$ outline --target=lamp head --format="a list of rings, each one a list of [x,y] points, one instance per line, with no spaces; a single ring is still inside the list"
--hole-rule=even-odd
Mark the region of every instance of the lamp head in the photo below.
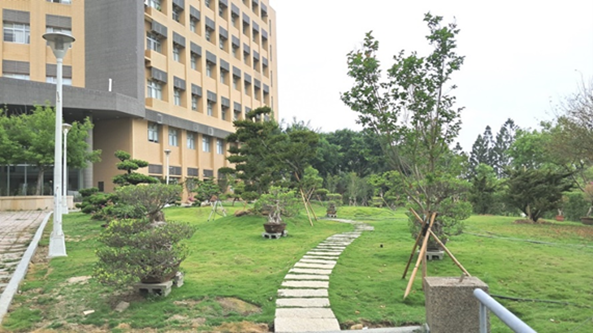
[[[171,152],[171,150],[170,149],[166,149],[163,151],[167,154],[165,155],[169,155]]]
[[[48,47],[49,45],[57,59],[63,59],[67,51],[75,40],[75,38],[69,34],[60,32],[53,32],[49,33],[44,33],[43,38],[47,40]]]
[[[71,129],[72,125],[67,123],[63,123],[62,126],[63,131],[66,133]]]

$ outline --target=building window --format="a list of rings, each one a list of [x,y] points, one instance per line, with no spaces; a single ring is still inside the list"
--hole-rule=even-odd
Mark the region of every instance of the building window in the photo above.
[[[234,113],[233,120],[239,120],[240,112],[235,111]]]
[[[180,55],[181,49],[177,44],[173,44],[173,59],[178,62],[180,62]]]
[[[219,38],[219,47],[221,50],[225,50],[226,38],[225,40],[222,36],[220,37]]]
[[[250,29],[249,24],[244,22],[243,25],[243,34],[249,37],[249,33]]]
[[[221,109],[221,118],[222,120],[226,120],[227,116],[227,109],[229,109],[223,106]]]
[[[200,98],[196,95],[192,95],[191,100],[191,107],[193,111],[198,111],[198,98]]]
[[[235,76],[233,76],[233,87],[235,90],[239,90],[239,78]]]
[[[197,29],[198,21],[192,17],[190,20],[190,25],[189,25],[191,33],[192,32],[197,33]]]
[[[236,58],[238,58],[238,47],[234,45],[232,45],[232,55]]]
[[[28,24],[4,22],[4,29],[3,27],[4,35],[4,42],[10,42],[22,44],[30,44],[30,28]]]
[[[153,98],[157,99],[162,100],[162,84],[158,81],[152,80],[148,80],[147,83],[147,98]]]
[[[224,154],[224,143],[222,139],[217,139],[217,154],[221,154],[220,155]]]
[[[180,22],[181,15],[182,9],[176,6],[173,6],[172,15],[173,20],[177,22]]]
[[[160,53],[162,48],[161,47],[161,43],[159,38],[157,34],[149,32],[147,34],[147,49],[153,50]]]
[[[178,133],[177,129],[171,128],[169,128],[169,145],[172,146],[178,146]]]
[[[25,80],[30,80],[30,75],[24,74],[7,73],[3,73],[3,77],[16,79]]]
[[[232,15],[231,20],[232,26],[236,28],[237,28],[238,16],[234,15]]]
[[[190,132],[187,132],[187,148],[194,150],[195,150],[195,134]]]
[[[245,88],[244,90],[246,95],[251,96],[251,91],[250,87],[251,88],[249,83],[247,82],[244,83]]]
[[[182,104],[182,94],[181,89],[175,88],[174,89],[174,104],[178,106],[181,106]]]
[[[211,146],[210,137],[203,135],[202,142],[202,150],[205,152],[209,152],[211,151],[210,144]]]
[[[227,83],[226,81],[227,73],[222,67],[220,70],[220,82],[226,85]]]
[[[210,101],[208,101],[207,104],[207,115],[209,116],[213,116],[214,112],[214,103]]]
[[[58,84],[57,83],[57,77],[51,76],[46,76],[46,83]],[[67,78],[63,77],[62,80],[62,84],[71,86],[72,84],[72,78]],[[9,76],[5,75],[3,76],[7,77]]]
[[[46,26],[46,32],[57,32],[66,33],[71,35],[72,34],[71,29],[67,28],[63,28],[55,27],[48,26],[47,28]]]
[[[191,56],[190,61],[191,67],[193,70],[197,70],[198,69],[197,66],[198,59],[197,55],[196,55],[192,53]]]
[[[154,123],[148,123],[148,141],[158,143],[159,141],[158,128],[158,124]]]
[[[204,3],[207,8],[211,8],[211,0],[205,0]]]
[[[147,3],[148,6],[156,9],[160,11],[161,11],[161,0],[148,0],[144,2]]]
[[[221,18],[226,19],[225,17],[226,11],[226,7],[219,5],[219,15]]]
[[[211,63],[207,61],[206,64],[206,74],[207,76],[212,78],[213,76],[213,67],[212,63]]]
[[[243,55],[244,53],[244,63],[247,65],[249,65],[250,56],[249,53],[245,53],[244,51]]]

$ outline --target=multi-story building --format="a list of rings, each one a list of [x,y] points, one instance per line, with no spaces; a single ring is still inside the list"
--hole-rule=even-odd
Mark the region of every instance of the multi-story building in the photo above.
[[[55,103],[56,58],[41,36],[48,31],[70,32],[76,40],[64,59],[64,91],[63,105],[64,121],[69,122],[89,117],[95,125],[89,140],[93,149],[102,149],[102,161],[85,170],[71,171],[69,175],[69,191],[94,186],[106,191],[113,190],[112,178],[116,173],[114,151],[126,150],[135,158],[149,161],[149,167],[143,171],[158,178],[166,177],[166,151],[170,151],[169,174],[172,179],[216,177],[218,168],[227,166],[225,137],[234,130],[232,121],[243,117],[250,109],[266,105],[277,111],[277,59],[274,10],[263,0],[3,0],[0,5],[3,40],[0,44],[0,103],[2,107],[28,109],[38,104]],[[0,183],[10,182],[10,193],[21,188],[23,182],[35,182],[35,175],[30,169],[26,180],[21,166],[3,169]]]

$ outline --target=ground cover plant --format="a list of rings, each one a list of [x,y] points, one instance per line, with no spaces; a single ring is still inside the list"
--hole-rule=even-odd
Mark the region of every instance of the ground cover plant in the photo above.
[[[91,276],[100,228],[84,214],[70,214],[63,218],[69,256],[48,261],[43,254],[37,256],[0,330],[8,332],[54,331],[61,332],[153,332],[189,331],[265,332],[273,321],[276,293],[287,271],[307,251],[332,234],[353,230],[351,225],[318,220],[312,228],[304,213],[293,218],[287,218],[289,237],[278,240],[263,240],[260,235],[265,218],[253,216],[237,218],[232,215],[233,207],[226,205],[229,215],[206,223],[211,208],[167,208],[166,213],[168,220],[189,222],[198,229],[189,243],[191,254],[181,267],[186,273],[185,285],[166,298],[145,298],[111,290],[86,277]],[[571,222],[531,224],[514,223],[517,217],[473,216],[467,220],[464,234],[452,237],[447,245],[470,273],[488,284],[492,294],[565,303],[521,302],[503,299],[498,300],[539,332],[590,332],[593,328],[593,288],[590,274],[593,270],[593,227]],[[358,323],[371,327],[419,324],[425,322],[424,299],[420,279],[416,280],[412,294],[404,301],[403,295],[407,281],[400,279],[414,241],[409,234],[405,211],[373,208],[344,206],[338,210],[339,217],[365,222],[375,227],[375,231],[365,232],[343,252],[331,276],[329,293],[332,308],[344,329]],[[433,276],[460,276],[460,270],[448,259],[428,262],[428,275]],[[492,332],[511,332],[492,316]],[[113,310],[121,300],[131,302],[130,308],[120,313]],[[318,217],[323,215],[326,207],[314,206]],[[46,236],[40,251],[47,248]],[[96,311],[85,316],[82,311]]]

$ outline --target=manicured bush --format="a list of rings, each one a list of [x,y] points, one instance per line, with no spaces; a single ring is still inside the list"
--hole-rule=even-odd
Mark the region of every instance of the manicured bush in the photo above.
[[[101,234],[99,240],[104,245],[96,251],[99,260],[95,266],[94,275],[101,283],[123,286],[138,282],[164,282],[173,277],[178,270],[181,262],[186,259],[188,252],[187,246],[180,241],[191,238],[195,230],[188,223],[168,222],[153,223],[148,219],[126,219],[122,220],[113,220]]]

